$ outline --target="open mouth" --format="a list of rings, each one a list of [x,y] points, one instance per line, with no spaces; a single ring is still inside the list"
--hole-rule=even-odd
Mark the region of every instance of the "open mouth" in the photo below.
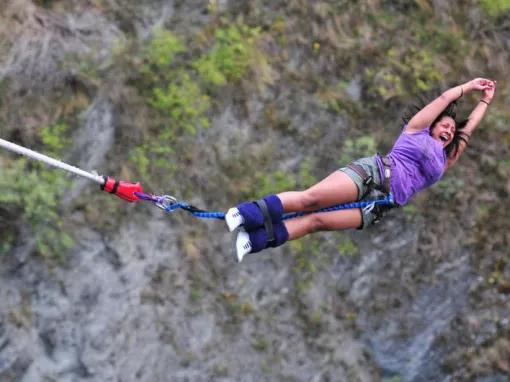
[[[439,137],[441,140],[441,141],[446,142],[450,139],[450,135],[446,133],[441,134]]]

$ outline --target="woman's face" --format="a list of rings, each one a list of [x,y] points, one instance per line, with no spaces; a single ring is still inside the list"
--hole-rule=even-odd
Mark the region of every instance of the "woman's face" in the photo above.
[[[444,147],[448,146],[452,141],[454,137],[456,126],[455,120],[448,116],[444,116],[433,126],[430,133],[433,138],[441,142]]]

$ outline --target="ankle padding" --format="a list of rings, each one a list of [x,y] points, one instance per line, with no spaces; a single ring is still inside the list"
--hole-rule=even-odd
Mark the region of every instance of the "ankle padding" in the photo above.
[[[277,247],[283,244],[288,241],[289,237],[288,231],[284,223],[280,222],[273,225],[274,240],[272,242],[268,242],[268,246],[273,247]]]
[[[256,202],[249,201],[239,204],[237,207],[244,220],[243,224],[246,230],[253,230],[253,229],[265,226],[266,217],[269,216],[271,221],[274,223],[281,221],[283,213],[283,206],[279,198],[275,195],[269,195]],[[266,216],[257,203],[263,201],[267,207],[267,211]]]
[[[273,225],[274,240],[269,241],[269,236],[265,228],[259,228],[254,230],[248,231],[249,236],[252,247],[251,253],[258,252],[266,248],[271,247],[277,247],[283,244],[288,241],[289,235],[287,230],[283,222],[280,222]]]
[[[249,231],[248,232],[250,241],[252,246],[251,253],[255,253],[267,248],[268,242],[268,236],[266,230],[263,228],[259,228]]]
[[[264,216],[259,207],[255,203],[250,201],[251,202],[245,202],[237,206],[238,209],[242,216],[244,220],[243,225],[246,230],[250,230],[255,229],[264,225]]]
[[[268,211],[271,218],[272,222],[276,223],[280,221],[281,221],[283,213],[283,206],[281,201],[279,197],[275,195],[268,195],[263,198],[263,199],[267,206]]]

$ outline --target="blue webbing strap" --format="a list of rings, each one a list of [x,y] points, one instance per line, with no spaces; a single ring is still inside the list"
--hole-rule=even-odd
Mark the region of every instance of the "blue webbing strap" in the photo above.
[[[224,220],[225,216],[223,212],[208,211],[200,209],[189,204],[178,200],[171,196],[167,195],[159,196],[136,192],[135,194],[142,200],[154,202],[153,203],[158,207],[167,212],[172,212],[178,209],[183,209],[187,211],[197,218],[208,218]],[[362,208],[372,208],[376,205],[389,205],[394,204],[394,200],[391,194],[383,199],[368,201],[360,201],[351,203],[341,204],[309,212],[302,212],[288,213],[283,215],[282,220],[285,220],[305,215],[305,214],[321,212],[329,212],[347,209]]]

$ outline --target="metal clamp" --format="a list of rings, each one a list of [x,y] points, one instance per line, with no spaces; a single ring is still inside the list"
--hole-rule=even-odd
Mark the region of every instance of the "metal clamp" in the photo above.
[[[158,197],[158,201],[154,204],[163,210],[168,211],[171,206],[177,204],[178,200],[174,197],[169,195],[165,195]]]

